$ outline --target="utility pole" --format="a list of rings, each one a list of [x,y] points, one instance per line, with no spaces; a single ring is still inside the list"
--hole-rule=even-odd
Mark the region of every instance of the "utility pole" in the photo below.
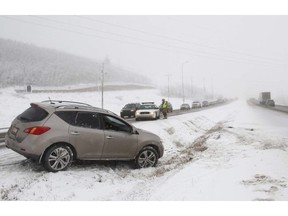
[[[214,72],[211,77],[212,77],[211,82],[211,86],[212,96],[212,100],[214,100]]]
[[[185,103],[184,87],[184,83],[183,72],[183,68],[185,63],[189,63],[189,61],[186,61],[182,63],[182,69],[181,67],[182,73],[182,90],[183,104]]]
[[[168,103],[170,100],[170,78],[171,74],[167,74],[168,80]]]
[[[191,81],[190,86],[191,84],[190,94],[192,100],[193,98],[193,80],[191,75]]]
[[[204,99],[206,99],[206,91],[205,78],[203,78],[203,89],[204,95]]]
[[[104,105],[104,62],[102,63],[101,78],[101,106],[102,110],[104,107],[103,103]]]

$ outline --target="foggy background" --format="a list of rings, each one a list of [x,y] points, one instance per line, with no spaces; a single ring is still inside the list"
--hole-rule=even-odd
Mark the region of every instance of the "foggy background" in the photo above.
[[[85,57],[98,62],[98,71],[102,62],[108,61],[115,67],[141,75],[148,79],[154,84],[160,86],[167,86],[169,81],[170,85],[181,86],[183,74],[185,88],[193,87],[204,89],[209,93],[216,93],[234,97],[256,97],[260,91],[272,91],[272,97],[286,97],[287,65],[288,43],[287,16],[253,16],[225,15],[221,16],[203,15],[176,15],[118,16],[114,15],[110,16],[82,16],[78,15],[52,16],[35,15],[31,16],[14,16],[0,15],[0,39],[8,39],[72,54],[81,57]]]

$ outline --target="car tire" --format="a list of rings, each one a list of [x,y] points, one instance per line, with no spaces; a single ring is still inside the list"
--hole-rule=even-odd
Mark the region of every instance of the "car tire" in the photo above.
[[[152,167],[156,166],[159,157],[157,151],[152,147],[144,147],[138,154],[136,157],[135,162],[137,168],[145,168]]]
[[[71,150],[67,145],[63,144],[57,144],[48,149],[45,154],[43,160],[43,165],[46,170],[50,172],[54,172],[63,171],[67,169],[71,164],[73,160],[73,154]]]

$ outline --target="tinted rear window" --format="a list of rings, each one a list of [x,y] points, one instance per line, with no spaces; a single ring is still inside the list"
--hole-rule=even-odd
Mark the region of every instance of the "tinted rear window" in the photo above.
[[[99,118],[97,114],[98,113],[81,112],[79,112],[76,118],[76,126],[82,127],[89,128],[99,129],[100,127]]]
[[[77,114],[77,112],[73,111],[59,111],[55,112],[55,114],[67,123],[73,125],[75,125],[75,118]]]
[[[136,107],[136,105],[134,104],[128,104],[123,107],[126,109],[131,109]]]
[[[32,122],[41,121],[47,117],[48,116],[48,112],[41,108],[37,106],[32,106],[26,110],[16,118],[22,122]]]

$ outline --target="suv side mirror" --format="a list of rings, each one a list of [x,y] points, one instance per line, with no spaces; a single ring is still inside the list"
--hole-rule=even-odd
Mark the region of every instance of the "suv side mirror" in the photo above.
[[[134,127],[132,127],[131,132],[131,134],[139,134],[136,128]]]

